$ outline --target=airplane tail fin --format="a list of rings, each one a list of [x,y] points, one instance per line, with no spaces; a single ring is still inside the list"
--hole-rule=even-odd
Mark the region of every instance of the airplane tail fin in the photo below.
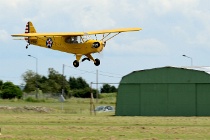
[[[36,33],[36,30],[31,21],[30,21],[28,22],[27,22],[25,30],[25,33]],[[25,39],[29,44],[30,42],[30,41],[29,37],[26,37]]]
[[[27,22],[25,30],[25,33],[36,33],[36,30],[32,23],[33,22],[28,21],[30,22]]]

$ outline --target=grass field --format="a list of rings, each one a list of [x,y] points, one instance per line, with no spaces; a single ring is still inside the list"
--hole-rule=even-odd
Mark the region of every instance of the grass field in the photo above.
[[[114,112],[104,113],[99,113],[90,115],[89,107],[90,108],[89,99],[77,99],[73,98],[66,101],[63,105],[63,111],[62,108],[62,104],[56,100],[48,100],[45,102],[39,102],[35,103],[15,100],[0,100],[0,106],[17,107],[16,109],[0,109],[0,124],[1,132],[0,139],[13,140],[48,140],[46,139],[55,140],[125,140],[129,139],[132,140],[145,139],[149,140],[170,139],[210,139],[210,117],[142,117],[138,116],[134,117],[118,116],[114,116]],[[97,105],[114,105],[115,99],[111,98],[112,99],[100,99]],[[24,107],[45,107],[51,109],[46,112],[42,112],[31,109],[31,110],[24,109]]]

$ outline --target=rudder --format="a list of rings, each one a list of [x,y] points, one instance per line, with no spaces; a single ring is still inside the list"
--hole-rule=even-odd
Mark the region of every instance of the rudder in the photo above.
[[[36,33],[36,30],[31,21],[30,21],[28,22],[27,22],[25,30],[25,33]],[[30,45],[30,39],[31,38],[27,37],[25,39]]]
[[[36,33],[36,30],[32,23],[33,22],[28,21],[30,22],[27,22],[25,30],[25,33]]]

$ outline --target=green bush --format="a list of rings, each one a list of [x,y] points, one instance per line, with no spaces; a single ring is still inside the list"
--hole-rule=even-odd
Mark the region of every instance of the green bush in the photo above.
[[[5,82],[2,87],[1,95],[0,95],[2,99],[9,99],[18,98],[18,99],[22,98],[23,94],[20,88],[19,87],[14,85],[13,83],[9,82]]]
[[[38,100],[40,99],[35,99],[31,97],[27,97],[25,100],[25,101],[30,102],[45,102],[45,100],[44,99]]]
[[[73,97],[82,98],[90,98],[91,94],[90,96],[91,91],[90,93],[90,88],[85,88],[83,89],[78,89],[72,90]],[[92,92],[95,99],[96,97],[96,90],[93,89]]]
[[[107,98],[116,97],[117,93],[101,93],[100,95],[99,93],[99,98]]]

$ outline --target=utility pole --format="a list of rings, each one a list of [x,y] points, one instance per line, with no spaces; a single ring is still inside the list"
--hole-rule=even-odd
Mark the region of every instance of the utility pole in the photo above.
[[[63,96],[64,94],[64,73],[65,65],[63,63],[62,75],[63,75],[62,84],[62,92],[61,92]]]
[[[27,55],[30,57],[34,58],[36,61],[36,80],[35,84],[36,88],[36,99],[38,99],[38,80],[37,82],[38,78],[37,79],[38,75],[38,58],[31,55]]]
[[[96,103],[98,103],[98,68],[96,71]]]
[[[93,111],[96,116],[96,114],[95,107],[93,94],[92,91],[92,83],[91,81],[90,88],[90,114],[91,116]]]

